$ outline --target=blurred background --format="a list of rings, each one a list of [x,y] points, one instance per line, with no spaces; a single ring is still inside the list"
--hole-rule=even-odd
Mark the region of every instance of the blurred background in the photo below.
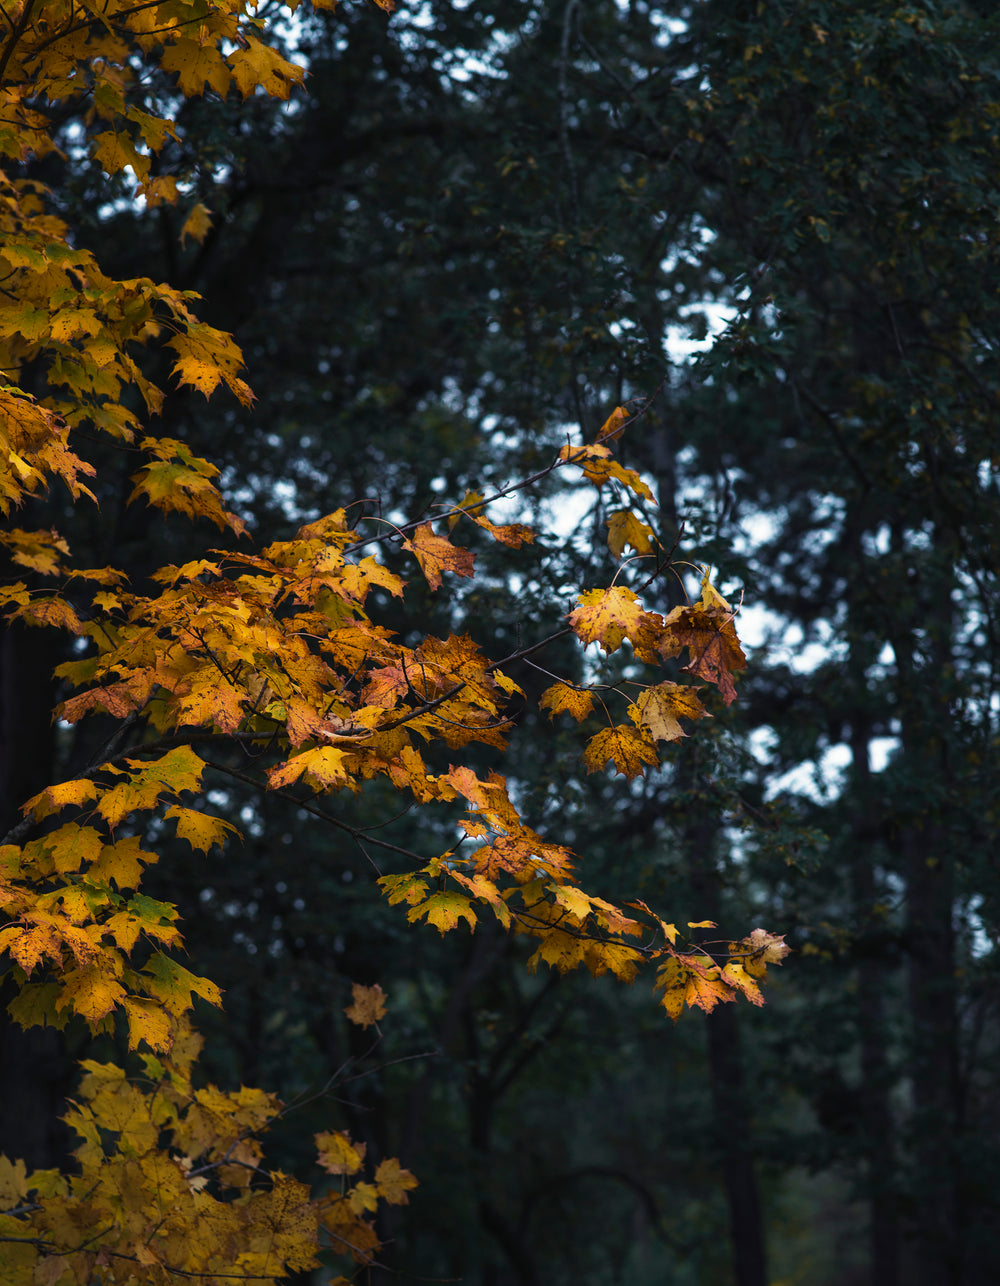
[[[221,781],[206,803],[241,826],[246,844],[212,860],[169,845],[143,888],[180,906],[192,961],[227,991],[224,1014],[202,1014],[208,1074],[222,1085],[261,1084],[295,1100],[353,1059],[330,1094],[302,1104],[267,1141],[270,1163],[308,1172],[311,1130],[342,1128],[417,1173],[421,1185],[380,1229],[388,1248],[370,1282],[458,1281],[491,1286],[991,1286],[1000,1280],[1000,1048],[997,831],[1000,526],[1000,30],[992,2],[711,0],[659,5],[640,0],[412,0],[390,17],[355,0],[324,16],[260,0],[277,41],[308,69],[307,88],[287,101],[204,98],[178,106],[179,137],[156,160],[186,194],[180,208],[145,209],[84,159],[85,116],[61,123],[64,154],[35,166],[109,273],[159,278],[202,294],[201,316],[237,335],[258,401],[253,413],[188,392],[168,400],[161,426],[222,465],[228,497],[263,544],[342,504],[395,521],[543,468],[569,435],[591,439],[617,404],[643,409],[620,452],[654,487],[659,538],[678,560],[715,566],[750,656],[737,703],[666,751],[664,767],[635,783],[583,772],[576,725],[540,721],[534,699],[551,679],[528,668],[514,675],[529,695],[503,766],[532,826],[579,852],[587,890],[652,905],[677,922],[711,918],[737,938],[759,924],[786,935],[795,953],[771,976],[766,1009],[730,1006],[671,1025],[646,988],[524,970],[528,949],[485,924],[440,938],[379,898],[369,857],[304,812]],[[415,585],[380,618],[397,631],[469,632],[496,657],[570,609],[576,586],[608,582],[605,509],[570,492],[563,470],[502,511],[549,533],[519,552],[465,534],[484,574],[434,595]],[[13,805],[72,769],[100,729],[49,727],[56,646],[12,631],[4,641],[3,799]],[[54,1165],[67,1141],[45,1126],[70,1086],[80,1039],[4,1029],[0,1041],[3,1150]],[[128,456],[102,469],[101,513],[75,515],[75,553],[143,575],[222,539],[126,505]],[[452,834],[377,782],[336,801],[338,816],[433,857]],[[344,1019],[352,982],[382,985],[390,1002],[378,1046]],[[179,237],[187,209],[201,201],[212,215],[203,241]],[[549,658],[561,675],[581,674],[577,648]],[[145,90],[170,102],[170,76],[151,70]],[[664,585],[662,611],[684,590]]]

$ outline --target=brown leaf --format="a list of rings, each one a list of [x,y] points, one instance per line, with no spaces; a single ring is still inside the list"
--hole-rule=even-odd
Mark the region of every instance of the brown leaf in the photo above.
[[[714,606],[706,607],[702,601],[694,605],[675,608],[665,618],[657,649],[665,659],[677,655],[686,646],[689,650],[690,660],[681,670],[717,685],[727,706],[737,698],[732,675],[746,668],[747,662],[735,630],[732,612],[726,607]]]
[[[442,582],[442,572],[447,570],[464,577],[472,577],[474,568],[474,555],[471,551],[453,546],[446,538],[434,534],[431,524],[425,523],[416,528],[411,539],[405,540],[402,547],[415,556],[431,589],[438,589]]]

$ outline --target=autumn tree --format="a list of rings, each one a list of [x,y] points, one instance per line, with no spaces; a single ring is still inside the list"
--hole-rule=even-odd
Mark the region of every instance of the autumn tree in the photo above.
[[[4,385],[0,399],[6,460],[1,497],[11,575],[0,593],[11,627],[61,631],[73,644],[55,672],[69,693],[56,709],[63,727],[98,718],[102,734],[66,779],[46,785],[25,802],[2,847],[4,916],[0,939],[16,994],[8,1010],[21,1026],[81,1027],[123,1042],[121,1062],[89,1058],[66,1122],[79,1140],[71,1168],[29,1172],[18,1159],[3,1160],[2,1265],[10,1282],[211,1280],[268,1280],[316,1266],[325,1252],[373,1264],[379,1247],[369,1216],[381,1203],[404,1204],[415,1179],[390,1156],[373,1157],[341,1131],[320,1131],[314,1140],[327,1181],[318,1194],[265,1162],[260,1136],[283,1112],[274,1094],[244,1087],[227,1094],[196,1076],[199,1041],[187,1018],[196,997],[218,1005],[219,988],[181,963],[176,908],[139,890],[165,830],[203,854],[230,842],[235,826],[213,813],[206,797],[213,776],[282,794],[363,849],[392,852],[397,867],[378,882],[405,919],[447,932],[486,918],[532,943],[529,965],[633,979],[645,967],[669,1016],[743,996],[759,1006],[765,969],[788,953],[782,940],[759,928],[737,942],[695,941],[639,899],[619,904],[578,886],[574,853],[530,825],[499,771],[474,768],[470,746],[502,753],[525,692],[517,676],[563,638],[599,646],[580,676],[553,673],[538,705],[555,719],[600,715],[580,744],[585,769],[639,779],[692,721],[708,717],[707,693],[732,704],[744,662],[731,607],[704,572],[695,597],[661,612],[647,602],[671,560],[649,520],[652,495],[645,478],[615,457],[620,439],[642,419],[642,407],[618,407],[590,439],[567,442],[522,481],[444,499],[412,520],[336,509],[257,549],[192,440],[150,432],[171,383],[207,396],[223,389],[249,410],[253,400],[233,338],[198,318],[194,293],[141,277],[111,278],[77,241],[32,163],[83,148],[126,199],[169,210],[191,189],[189,172],[160,163],[186,135],[185,103],[204,94],[254,103],[257,91],[284,100],[304,70],[267,43],[263,24],[242,1],[37,6],[27,0],[0,25],[5,123],[3,134]],[[614,499],[605,584],[580,588],[568,616],[494,660],[467,634],[398,636],[378,618],[415,574],[435,593],[449,577],[475,577],[475,553],[458,542],[465,527],[516,551],[536,537],[530,526],[490,519],[490,505],[563,471]],[[71,551],[76,513],[98,497],[109,446],[129,462],[129,504],[214,524],[224,547],[129,578],[122,567],[81,565]],[[341,819],[332,799],[376,781],[447,818],[448,839],[430,860]],[[385,1013],[379,988],[358,984],[347,1017],[364,1029]],[[179,232],[201,242],[212,216],[195,202]],[[31,525],[41,501],[51,525]]]

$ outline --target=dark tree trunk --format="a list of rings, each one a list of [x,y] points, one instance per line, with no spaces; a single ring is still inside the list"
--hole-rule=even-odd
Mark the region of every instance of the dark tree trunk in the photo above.
[[[30,1169],[57,1167],[68,1158],[70,1134],[61,1121],[73,1075],[72,1063],[65,1055],[61,1035],[49,1027],[24,1030],[10,1019],[5,1009],[19,989],[8,976],[0,986],[0,1151],[12,1158],[22,1158]],[[9,626],[0,635],[0,836],[21,820],[20,804],[53,781],[54,770],[54,744],[52,724],[52,670],[59,659],[55,637],[48,631]]]
[[[745,1084],[738,1015],[733,1005],[722,1004],[706,1018],[715,1149],[721,1165],[728,1210],[734,1286],[768,1286],[763,1220],[751,1139],[751,1120]],[[690,882],[698,916],[721,923],[722,913],[719,880],[712,858],[718,827],[711,815],[696,816],[699,806],[693,791],[688,810],[696,815],[684,831]],[[703,931],[703,937],[712,938],[715,931]]]
[[[957,1005],[955,911],[955,855],[949,835],[950,819],[957,806],[959,785],[951,763],[952,716],[949,708],[954,671],[951,593],[954,555],[943,532],[935,561],[924,569],[922,614],[911,631],[892,640],[896,656],[902,742],[912,784],[899,829],[899,843],[907,875],[906,943],[909,955],[909,992],[911,1031],[911,1077],[913,1112],[910,1147],[913,1165],[913,1259],[906,1278],[916,1286],[961,1286],[964,1280],[959,1189],[960,1090]],[[919,649],[915,640],[918,627],[924,637]]]
[[[851,876],[859,957],[857,976],[857,1003],[861,1061],[859,1113],[866,1157],[870,1215],[869,1236],[871,1286],[900,1286],[900,1247],[894,1123],[889,1094],[890,1085],[884,997],[888,971],[882,931],[875,917],[877,898],[875,852],[871,841],[876,828],[870,807],[872,789],[869,753],[870,733],[863,716],[859,716],[852,730],[851,743],[854,777],[859,799],[852,827]]]

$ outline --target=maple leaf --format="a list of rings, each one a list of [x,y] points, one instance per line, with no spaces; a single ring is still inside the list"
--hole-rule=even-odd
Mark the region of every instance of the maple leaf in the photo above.
[[[428,887],[426,880],[420,878],[420,873],[405,873],[380,877],[377,882],[385,891],[390,905],[404,902],[412,906],[417,904],[427,895]]]
[[[625,776],[630,780],[644,773],[644,765],[658,765],[659,759],[653,740],[646,729],[620,725],[600,731],[589,740],[584,753],[584,760],[589,772],[602,771],[610,760],[617,772]]]
[[[300,753],[268,771],[268,781],[273,790],[293,784],[306,774],[320,786],[330,786],[344,783],[348,778],[345,762],[347,758],[347,752],[330,746],[320,746]]]
[[[23,1160],[11,1161],[5,1154],[0,1154],[0,1209],[8,1209],[19,1204],[22,1198],[26,1196],[30,1190],[26,1167]]]
[[[767,964],[780,964],[791,952],[791,948],[784,942],[784,935],[774,935],[761,928],[756,928],[750,935],[738,942],[729,944],[729,955],[735,957],[747,974],[756,979],[766,977]]]
[[[665,682],[643,691],[628,711],[636,724],[648,729],[654,740],[670,742],[687,736],[678,721],[682,717],[693,719],[710,717],[693,689],[670,682]]]
[[[138,152],[132,140],[127,134],[111,131],[96,136],[92,144],[92,153],[95,158],[109,174],[114,174],[128,167],[132,168],[137,178],[142,179],[148,175],[150,166],[150,157]]]
[[[619,437],[630,417],[627,408],[623,406],[618,406],[603,424],[597,436],[597,442],[602,443],[608,441],[613,441]]]
[[[144,865],[156,862],[158,855],[142,850],[140,836],[130,836],[110,845],[102,846],[98,859],[92,864],[89,874],[90,878],[108,883],[114,881],[119,889],[136,888],[141,881]]]
[[[244,98],[260,88],[273,97],[287,98],[292,84],[302,84],[305,74],[303,68],[288,61],[278,51],[251,37],[245,48],[236,49],[228,58],[234,81]]]
[[[712,586],[706,585],[701,602],[690,606],[675,608],[664,618],[662,632],[656,642],[657,649],[665,659],[678,655],[683,648],[688,647],[690,659],[682,670],[717,685],[726,704],[731,704],[737,697],[732,675],[745,669],[747,663],[736,633],[733,612]]]
[[[192,1007],[192,995],[199,995],[215,1006],[221,1006],[221,993],[219,988],[209,980],[195,975],[176,962],[158,952],[154,954],[142,971],[142,976],[150,980],[149,988],[154,999],[160,1000],[172,1015],[179,1016]]]
[[[98,797],[98,789],[94,783],[88,779],[76,779],[48,787],[27,801],[22,807],[23,812],[31,811],[36,820],[42,820],[69,805],[85,805]]]
[[[476,926],[477,919],[469,898],[461,894],[446,891],[433,894],[423,902],[413,906],[406,917],[412,923],[425,917],[428,923],[434,925],[442,935],[447,931],[456,927],[460,919],[465,919],[473,932]]]
[[[403,1169],[395,1158],[387,1158],[379,1163],[374,1176],[379,1196],[392,1205],[408,1205],[408,1191],[418,1186],[418,1181],[410,1171]]]
[[[352,983],[352,1004],[343,1010],[349,1021],[356,1025],[366,1028],[375,1024],[386,1014],[386,997],[381,987],[377,984],[370,986]]]
[[[366,1144],[355,1144],[343,1131],[317,1133],[314,1138],[319,1155],[319,1164],[330,1174],[352,1175],[360,1171],[363,1165],[366,1149]]]
[[[462,577],[471,577],[474,573],[474,555],[471,551],[453,546],[445,537],[435,535],[431,523],[424,523],[417,527],[410,539],[404,540],[402,548],[415,556],[431,589],[436,590],[442,585],[442,571],[449,570]]]
[[[191,844],[192,848],[207,854],[214,845],[223,846],[228,834],[240,835],[238,829],[225,819],[209,816],[197,810],[176,806],[172,806],[164,812],[164,819],[175,819],[177,823],[177,835]]]
[[[580,889],[567,885],[557,885],[552,887],[554,900],[581,924],[590,913],[592,908],[591,898]]]
[[[199,202],[192,207],[185,220],[179,238],[183,246],[189,236],[199,244],[203,243],[212,226],[211,213],[203,203]]]
[[[95,828],[77,823],[68,823],[44,836],[43,844],[50,850],[55,870],[60,874],[76,872],[85,866],[90,866],[100,858],[105,837]]]
[[[764,999],[759,987],[752,976],[739,961],[730,960],[721,970],[721,978],[732,987],[740,991],[753,1004],[761,1007],[764,1003]]]
[[[511,923],[511,913],[496,884],[479,872],[469,875],[453,867],[449,872],[450,876],[475,898],[484,900],[490,905],[499,921],[505,928],[509,928]]]
[[[516,693],[523,697],[526,695],[523,688],[508,676],[498,669],[493,669],[492,674],[493,678],[497,684],[503,691],[509,695]]]
[[[686,1005],[700,1008],[710,1013],[718,1003],[732,1001],[734,997],[734,989],[722,976],[721,971],[704,957],[677,954],[670,956],[660,968],[657,975],[656,988],[661,994],[660,1003],[675,1022]]]
[[[549,712],[549,717],[553,719],[557,713],[567,712],[579,723],[591,713],[595,699],[594,693],[588,689],[579,688],[560,682],[546,689],[539,699],[539,706]]]
[[[169,1014],[158,1004],[149,998],[133,996],[126,996],[121,1003],[127,1017],[129,1033],[129,1049],[136,1050],[143,1042],[153,1050],[162,1052],[170,1050],[173,1033]]]
[[[707,969],[691,968],[688,973],[688,980],[685,1000],[689,1006],[701,1008],[704,1012],[709,1013],[721,1002],[732,1002],[735,998],[732,988],[727,985],[721,975],[721,971],[716,968]]]
[[[18,528],[0,534],[0,541],[9,549],[13,562],[45,575],[58,575],[63,569],[60,555],[69,555],[69,548],[64,538],[54,529],[29,532]]]
[[[625,637],[635,637],[642,631],[644,612],[635,593],[626,587],[614,587],[604,590],[598,589],[587,591],[578,598],[579,607],[569,614],[568,620],[574,631],[585,645],[596,640],[608,655],[618,649]]]
[[[625,548],[630,547],[641,555],[652,554],[652,543],[655,538],[652,528],[642,521],[629,509],[610,514],[606,521],[609,530],[608,539],[609,549],[616,558],[621,558]]]
[[[60,992],[55,1002],[57,1010],[71,1009],[85,1019],[92,1027],[96,1027],[125,997],[126,992],[105,961],[96,961],[62,973]]]

